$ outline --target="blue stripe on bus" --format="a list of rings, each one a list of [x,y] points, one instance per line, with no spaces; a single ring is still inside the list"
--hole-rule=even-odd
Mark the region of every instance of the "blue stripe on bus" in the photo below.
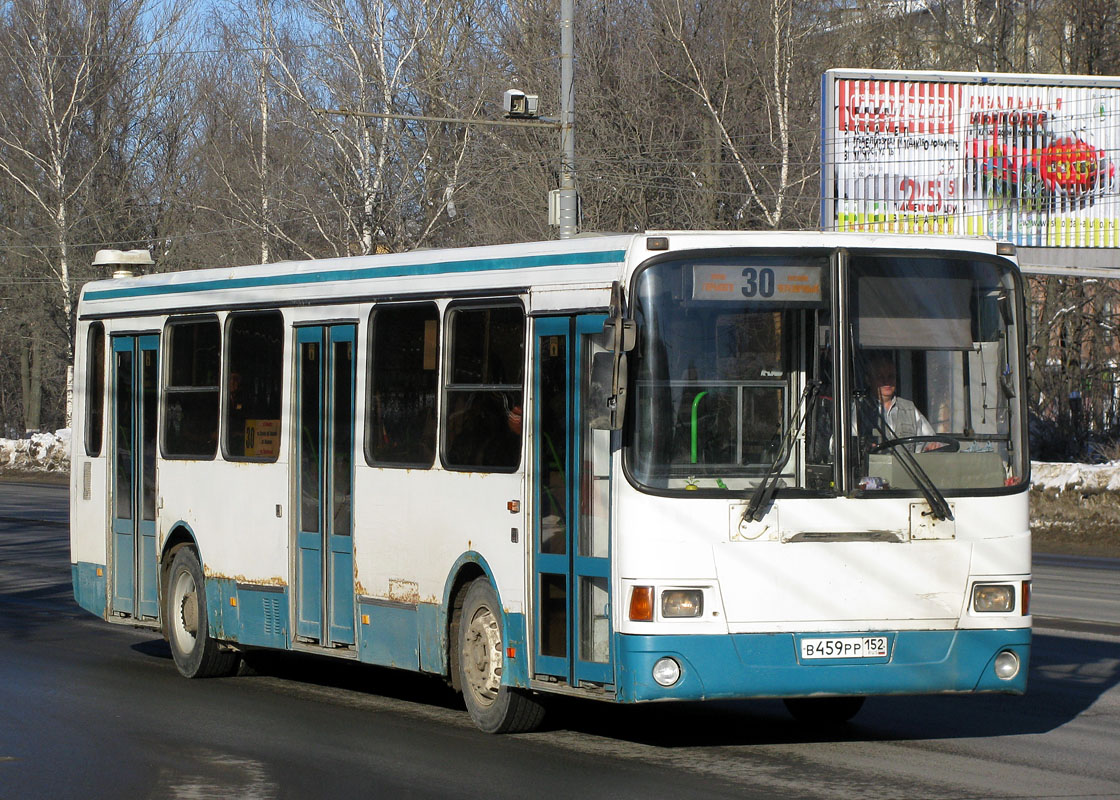
[[[591,252],[440,262],[423,264],[370,267],[264,276],[202,280],[190,283],[149,286],[131,286],[87,292],[85,301],[146,297],[212,290],[294,286],[321,283],[401,277],[424,276],[557,266],[578,266],[599,264],[620,263],[625,259],[625,250]]]
[[[619,657],[617,701],[626,702],[808,696],[813,694],[855,695],[993,692],[1020,694],[1026,690],[1031,634],[1030,628],[1015,629],[940,631],[903,631],[886,634],[895,640],[889,663],[829,662],[798,663],[795,634],[673,635],[660,636],[616,635]],[[663,656],[671,656],[681,664],[682,676],[672,687],[662,688],[650,677],[654,664]],[[1004,681],[996,677],[992,667],[995,656],[1003,649],[1011,649],[1019,655],[1021,668],[1015,679]]]

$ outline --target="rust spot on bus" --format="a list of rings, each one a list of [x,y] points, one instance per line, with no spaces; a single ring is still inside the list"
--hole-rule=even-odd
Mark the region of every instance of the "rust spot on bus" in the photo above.
[[[392,601],[410,604],[417,604],[421,601],[417,582],[398,579],[389,579],[388,599]]]
[[[204,574],[207,579],[220,580],[229,580],[238,584],[253,585],[260,585],[281,587],[285,587],[289,584],[283,577],[255,578],[249,578],[242,574],[231,576],[206,568],[204,568]]]

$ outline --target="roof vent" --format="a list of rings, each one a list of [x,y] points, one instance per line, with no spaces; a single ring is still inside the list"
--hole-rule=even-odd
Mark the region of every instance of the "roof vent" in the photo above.
[[[135,276],[134,267],[154,264],[149,251],[145,249],[135,249],[127,251],[112,249],[97,250],[93,262],[93,266],[114,266],[112,278],[126,278]]]

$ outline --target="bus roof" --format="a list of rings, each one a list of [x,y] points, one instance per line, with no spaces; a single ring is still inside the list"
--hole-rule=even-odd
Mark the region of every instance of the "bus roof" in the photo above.
[[[253,266],[228,267],[164,273],[91,282],[84,287],[78,309],[80,317],[131,316],[204,309],[333,303],[365,298],[390,298],[478,292],[518,293],[533,287],[609,286],[612,282],[626,279],[627,267],[660,252],[729,247],[833,248],[839,246],[941,251],[954,250],[996,255],[997,243],[991,239],[908,235],[815,232],[649,231],[640,233],[466,248],[409,251],[404,253],[280,262]],[[666,239],[656,252],[648,250],[649,239]]]

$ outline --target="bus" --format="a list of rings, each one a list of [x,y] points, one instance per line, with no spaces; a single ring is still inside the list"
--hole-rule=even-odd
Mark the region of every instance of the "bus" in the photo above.
[[[854,716],[867,696],[1025,691],[1031,638],[1024,290],[1012,245],[987,240],[852,233],[651,231],[646,233],[117,277],[85,285],[78,305],[71,499],[71,572],[77,603],[108,622],[161,630],[184,677],[227,676],[255,649],[300,651],[441,676],[460,692],[473,723],[486,732],[529,731],[541,722],[550,695],[563,694],[619,703],[781,697],[797,719],[837,724]]]

